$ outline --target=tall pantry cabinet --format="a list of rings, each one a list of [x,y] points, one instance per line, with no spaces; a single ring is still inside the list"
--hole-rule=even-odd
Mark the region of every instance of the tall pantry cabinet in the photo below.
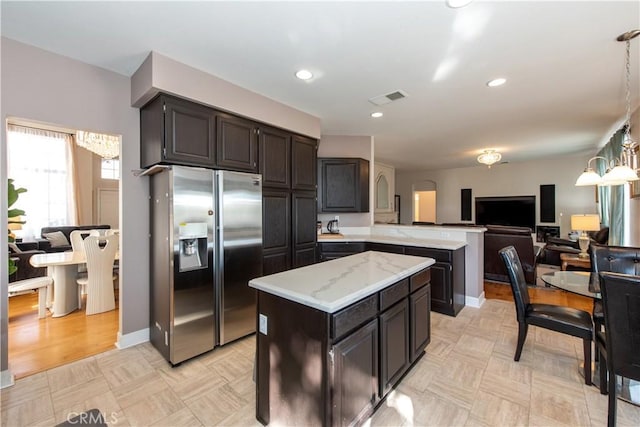
[[[262,126],[259,134],[260,172],[263,177],[263,273],[267,275],[315,263],[316,232],[317,141],[312,139],[292,134],[273,128]]]

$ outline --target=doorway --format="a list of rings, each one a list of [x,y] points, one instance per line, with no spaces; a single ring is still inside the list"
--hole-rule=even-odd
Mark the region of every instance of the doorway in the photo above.
[[[435,181],[428,180],[413,184],[413,193],[412,202],[413,200],[412,219],[412,223],[436,223],[437,218],[436,213],[437,193]]]
[[[108,224],[113,228],[119,228],[119,175],[106,177],[101,167],[102,157],[77,145],[73,137],[73,131],[56,129],[52,126],[22,121],[11,129],[12,135],[6,139],[15,149],[8,148],[8,178],[21,177],[14,182],[20,187],[26,187],[27,191],[19,199],[14,207],[25,210],[24,225],[15,235],[21,239],[22,249],[37,253],[44,250],[39,244],[41,228],[45,226],[84,225]],[[39,320],[37,311],[38,299],[37,293],[25,293],[11,296],[7,303],[8,337],[8,354],[9,370],[17,379],[115,348],[119,326],[119,295],[116,289],[116,310],[89,316],[85,314],[86,302],[83,308],[65,316],[54,318],[48,313],[45,318]],[[56,181],[57,176],[64,176],[64,186]],[[43,179],[40,175],[46,172],[51,175]],[[28,144],[23,140],[27,136],[32,139]],[[54,143],[59,143],[62,147],[57,149]],[[30,199],[26,199],[26,195],[33,195]],[[37,145],[26,152],[31,145]]]

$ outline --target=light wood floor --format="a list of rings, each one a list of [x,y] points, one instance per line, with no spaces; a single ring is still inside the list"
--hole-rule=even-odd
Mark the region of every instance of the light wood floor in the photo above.
[[[118,324],[118,308],[110,312],[89,316],[82,310],[60,318],[52,318],[49,313],[45,319],[37,319],[38,298],[36,293],[9,298],[9,366],[16,379],[21,378],[113,349],[117,338]],[[544,288],[530,288],[531,301],[569,306],[589,311],[593,308],[591,299],[562,291]],[[508,284],[484,282],[485,298],[512,301],[511,289]]]
[[[27,376],[110,350],[115,348],[118,329],[118,299],[116,296],[116,310],[86,317],[85,310],[78,310],[66,316],[54,318],[48,312],[46,318],[38,320],[38,293],[30,293],[9,298],[8,317],[9,325],[8,329],[9,369],[17,379]]]

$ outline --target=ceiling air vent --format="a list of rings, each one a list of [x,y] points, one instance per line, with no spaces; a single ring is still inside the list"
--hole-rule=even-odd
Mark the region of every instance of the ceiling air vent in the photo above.
[[[369,102],[376,105],[382,105],[387,104],[393,101],[398,101],[396,100],[402,99],[408,96],[408,94],[402,90],[399,90],[383,95],[382,95],[369,99]]]

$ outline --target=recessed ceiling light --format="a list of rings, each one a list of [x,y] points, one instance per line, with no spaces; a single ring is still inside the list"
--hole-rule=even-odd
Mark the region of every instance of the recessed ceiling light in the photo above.
[[[296,77],[302,80],[308,80],[312,78],[313,76],[313,74],[308,70],[303,69],[298,71],[295,74]]]
[[[500,86],[506,83],[506,79],[504,78],[498,78],[491,80],[485,84],[489,87],[495,87]]]
[[[382,117],[383,115],[383,113],[381,112],[373,112],[372,114],[371,112],[371,117],[376,118]]]
[[[454,8],[461,8],[466,6],[472,2],[474,0],[447,0],[446,2],[449,7]]]

